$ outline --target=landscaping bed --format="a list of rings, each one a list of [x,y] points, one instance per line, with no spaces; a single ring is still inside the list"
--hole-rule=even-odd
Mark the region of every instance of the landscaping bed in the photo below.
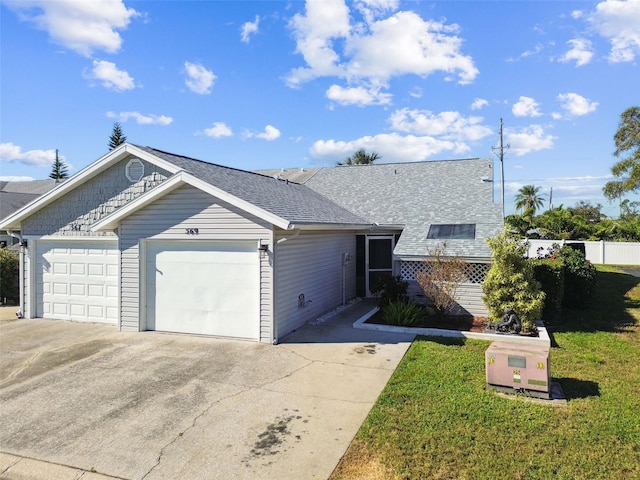
[[[421,322],[411,325],[402,325],[407,327],[424,328],[432,328],[448,330],[467,331],[481,333],[488,327],[488,321],[487,317],[467,315],[448,315],[444,316],[430,315],[425,314]],[[366,321],[366,323],[375,324],[388,324],[380,310]]]

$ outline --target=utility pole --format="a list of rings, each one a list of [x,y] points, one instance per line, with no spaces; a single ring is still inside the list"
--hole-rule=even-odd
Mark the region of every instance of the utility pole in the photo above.
[[[500,142],[499,147],[492,147],[492,151],[495,153],[496,151],[501,165],[501,191],[502,213],[503,221],[505,217],[505,197],[504,174],[504,156],[505,150],[509,150],[510,146],[509,144],[505,145],[503,143],[503,122],[501,117],[500,122],[500,128],[499,132]]]
[[[553,193],[553,189],[554,188],[550,187],[549,202],[549,210],[553,209],[553,202],[552,197]]]

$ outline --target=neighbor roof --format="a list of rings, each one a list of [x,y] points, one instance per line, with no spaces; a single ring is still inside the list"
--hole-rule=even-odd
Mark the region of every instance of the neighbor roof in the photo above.
[[[0,181],[0,219],[7,217],[52,189],[57,185],[56,180],[49,180],[17,181]]]

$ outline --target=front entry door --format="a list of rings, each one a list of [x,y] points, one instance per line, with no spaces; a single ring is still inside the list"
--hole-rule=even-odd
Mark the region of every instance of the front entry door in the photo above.
[[[367,283],[366,287],[368,296],[371,296],[371,290],[377,283],[379,278],[384,274],[393,274],[393,268],[392,255],[394,247],[394,236],[369,236],[367,243],[367,251],[366,255],[367,263],[367,276],[366,274]]]

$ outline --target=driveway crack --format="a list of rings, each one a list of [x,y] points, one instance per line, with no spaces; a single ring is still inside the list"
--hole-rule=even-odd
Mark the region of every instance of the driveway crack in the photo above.
[[[216,404],[226,400],[240,395],[252,389],[252,387],[246,387],[233,394],[222,397],[213,402],[209,405],[197,415],[193,419],[192,423],[188,427],[181,431],[171,440],[161,448],[155,464],[141,477],[141,480],[146,479],[160,464],[164,455],[166,450],[181,438],[191,429],[195,427],[199,419],[206,415]]]

